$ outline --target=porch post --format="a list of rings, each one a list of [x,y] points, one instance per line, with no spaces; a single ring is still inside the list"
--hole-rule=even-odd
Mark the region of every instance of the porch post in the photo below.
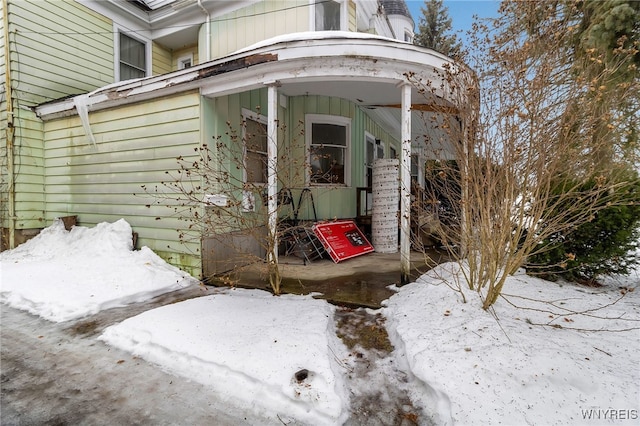
[[[401,284],[405,284],[409,282],[410,276],[410,225],[411,169],[411,147],[412,143],[411,132],[411,85],[406,83],[401,86],[401,137],[402,145],[400,161],[400,185],[401,219],[400,250],[401,260]]]
[[[277,262],[277,249],[278,245],[277,234],[277,145],[277,131],[278,85],[277,82],[268,85],[268,93],[267,142],[267,165],[268,213],[268,225],[269,245],[273,244],[267,255],[267,259],[270,264]]]

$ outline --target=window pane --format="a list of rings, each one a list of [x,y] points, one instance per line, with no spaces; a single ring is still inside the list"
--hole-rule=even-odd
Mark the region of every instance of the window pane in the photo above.
[[[267,156],[264,154],[253,152],[247,152],[246,161],[246,168],[247,182],[254,183],[267,183]]]
[[[367,139],[366,161],[367,166],[372,166],[374,157],[374,142],[371,140]]]
[[[136,68],[130,66],[122,63],[120,65],[120,80],[122,81],[136,78],[140,78],[145,76],[145,72]]]
[[[311,183],[321,183],[344,184],[344,172],[345,148],[321,146],[312,146],[310,155],[311,171]]]
[[[245,133],[246,143],[247,149],[255,151],[267,152],[267,132],[266,125],[257,121],[250,119],[245,119]]]
[[[316,3],[315,7],[316,31],[340,30],[340,11],[341,5],[334,1],[324,0],[326,1],[320,1]]]
[[[252,183],[267,183],[267,129],[265,124],[252,119],[247,118],[244,122],[244,140],[246,151],[245,163],[246,167],[246,181]]]
[[[123,80],[142,77],[146,76],[146,65],[145,44],[122,33],[120,33],[120,52],[119,52],[120,68],[121,74],[119,79]]]
[[[329,124],[313,123],[312,126],[312,145],[337,145],[346,147],[347,143],[346,131],[346,127],[342,125]]]

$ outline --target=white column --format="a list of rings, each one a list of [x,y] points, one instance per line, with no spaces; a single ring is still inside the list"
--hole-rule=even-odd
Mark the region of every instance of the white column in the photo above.
[[[268,97],[267,138],[267,174],[268,196],[268,229],[270,241],[273,245],[273,250],[268,251],[268,262],[277,262],[277,249],[278,245],[277,234],[277,147],[277,128],[278,96],[277,83],[273,83],[268,86]]]
[[[400,158],[400,193],[401,215],[400,249],[401,261],[401,284],[408,284],[410,271],[410,223],[411,185],[411,147],[412,143],[411,130],[411,84],[404,84],[401,88],[401,136],[402,146]]]

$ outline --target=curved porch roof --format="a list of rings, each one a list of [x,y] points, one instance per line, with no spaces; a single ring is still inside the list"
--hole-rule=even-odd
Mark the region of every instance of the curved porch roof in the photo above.
[[[450,90],[447,74],[453,72],[472,77],[472,70],[437,52],[407,43],[365,33],[329,31],[290,34],[269,39],[224,57],[183,70],[157,76],[121,82],[100,88],[88,94],[43,104],[35,108],[37,113],[43,120],[76,114],[79,105],[84,106],[89,112],[153,98],[188,90],[199,89],[203,96],[216,97],[277,84],[279,93],[289,96],[312,94],[345,98],[366,109],[369,114],[391,133],[397,132],[400,125],[401,86],[415,81],[430,82],[427,89],[413,85],[411,90],[412,110],[417,113],[422,112],[459,113],[469,107],[465,94]],[[416,117],[412,120],[412,138],[428,132],[423,119]]]

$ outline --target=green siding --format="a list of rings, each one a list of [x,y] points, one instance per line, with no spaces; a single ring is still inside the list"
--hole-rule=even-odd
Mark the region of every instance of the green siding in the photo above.
[[[69,95],[83,93],[113,82],[113,29],[111,21],[93,12],[77,2],[68,0],[10,0],[9,14],[11,46],[12,78],[17,89],[16,95],[20,101],[30,106]]]
[[[325,114],[351,118],[351,183],[349,187],[311,186],[319,221],[337,218],[352,218],[356,216],[356,187],[365,186],[365,131],[384,141],[387,152],[390,144],[398,146],[397,140],[387,133],[355,104],[345,99],[322,96],[301,96],[288,98],[286,108],[279,107],[279,140],[284,142],[280,144],[278,170],[279,186],[291,189],[297,206],[300,193],[305,186],[307,152],[304,126],[306,114]],[[259,111],[266,116],[266,89],[204,101],[208,106],[205,111],[204,120],[207,125],[207,139],[214,139],[218,136],[225,147],[230,147],[238,152],[240,148],[238,139],[235,145],[230,144],[229,128],[240,129],[242,108]],[[226,167],[239,179],[241,170],[229,160],[229,154],[220,154],[219,158],[226,160]],[[300,212],[300,219],[313,219],[313,210],[310,203],[305,203]],[[282,214],[288,213],[284,208]]]
[[[45,123],[46,216],[48,222],[59,216],[78,215],[79,224],[89,227],[104,221],[112,222],[122,218],[128,221],[139,235],[139,246],[146,245],[174,264],[198,276],[199,270],[194,269],[199,255],[199,239],[184,244],[179,241],[179,230],[185,230],[189,223],[179,218],[175,213],[176,201],[169,198],[146,194],[141,185],[164,194],[171,191],[161,183],[172,180],[167,173],[179,169],[177,157],[181,156],[192,161],[195,147],[200,144],[200,97],[197,91],[91,113],[89,119],[96,142],[96,147],[89,142],[77,116],[53,120]]]
[[[7,103],[6,95],[7,91],[6,84],[6,61],[4,57],[5,53],[5,42],[4,31],[6,23],[3,18],[0,18],[0,50],[3,60],[0,61],[0,82],[2,89],[2,96],[0,96],[0,234],[2,234],[1,229],[9,227],[8,220],[8,196],[7,185],[8,187],[6,141],[7,135],[6,131],[7,127]],[[0,235],[0,251],[5,247],[4,235]],[[0,17],[3,17],[3,8],[4,2],[0,1]]]
[[[16,229],[42,228],[47,225],[45,218],[43,123],[28,108],[38,104],[71,95],[87,92],[113,82],[113,29],[111,21],[95,13],[79,3],[69,0],[9,0],[7,7],[9,39],[1,41],[4,57],[4,43],[8,42],[11,50],[8,59],[11,69],[11,85],[13,89],[13,100],[15,135],[14,141]],[[6,125],[6,102],[4,98],[0,104],[1,111],[2,137],[0,152],[1,189],[0,214],[1,227],[8,227],[7,182]],[[2,84],[5,85],[6,62],[2,60]]]

